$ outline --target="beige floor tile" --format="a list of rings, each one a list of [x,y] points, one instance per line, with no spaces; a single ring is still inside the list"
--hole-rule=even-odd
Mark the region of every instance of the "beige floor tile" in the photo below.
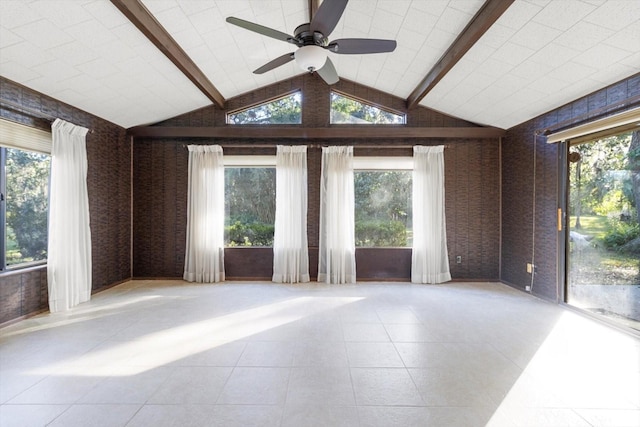
[[[126,369],[123,369],[123,375],[110,376],[98,384],[79,399],[78,404],[143,404],[147,402],[167,380],[174,371],[174,368],[168,367],[161,367],[131,375],[127,373]]]
[[[348,366],[348,361],[346,349],[344,342],[308,341],[297,341],[293,361],[293,366],[329,366],[344,367]]]
[[[351,368],[353,386],[357,405],[361,406],[424,406],[425,404],[415,384],[406,369],[402,368]]]
[[[388,335],[383,325],[374,323],[344,323],[343,326],[344,337],[345,341],[356,342],[389,342],[390,340]]]
[[[498,283],[448,283],[435,286],[375,282],[333,287],[315,283],[297,285],[233,282],[199,285],[179,281],[145,280],[124,283],[98,295],[67,313],[43,314],[0,329],[0,426],[84,425],[169,426],[434,426],[640,426],[640,339]]]
[[[271,405],[284,405],[286,397],[290,371],[290,368],[252,367],[237,367],[233,371],[219,397],[218,404]]]
[[[354,367],[395,367],[397,368],[405,366],[396,349],[392,343],[379,343],[357,342],[347,342],[346,346],[349,359],[349,366]]]
[[[211,405],[161,405],[145,404],[133,417],[126,426],[129,427],[180,427],[184,426],[195,427],[210,427],[214,419],[215,406]]]
[[[481,380],[471,372],[460,371],[455,369],[433,368],[426,369],[409,369],[410,374],[422,396],[425,403],[428,406],[465,407],[472,407],[495,406],[497,402],[495,402],[487,392],[487,388]]]
[[[640,426],[640,409],[636,410],[604,409],[576,409],[575,411],[583,418],[592,425],[597,426],[635,427]]]
[[[4,405],[0,406],[0,426],[5,427],[28,427],[43,426],[47,425],[69,408],[69,405],[31,405],[19,404],[17,405]]]
[[[237,363],[238,366],[269,367],[288,367],[292,366],[295,347],[295,342],[291,341],[280,342],[268,341],[264,342],[260,341],[254,341],[247,344],[242,354]]]
[[[303,405],[299,404],[286,404],[282,421],[282,427],[351,427],[359,425],[357,408],[354,406],[330,406],[319,403]]]
[[[271,405],[215,405],[212,416],[209,422],[208,426],[213,427],[277,427],[281,425],[283,409],[281,406]]]
[[[351,406],[355,405],[353,388],[350,373],[348,368],[330,367],[294,367],[290,374],[286,403],[296,405],[307,405],[322,404],[332,406]]]
[[[159,386],[154,394],[149,398],[148,403],[153,404],[215,404],[224,386],[232,371],[231,367],[175,367],[167,379]]]
[[[394,427],[417,426],[427,426],[428,408],[422,407],[383,406],[358,406],[360,427]]]
[[[88,426],[95,427],[124,427],[136,413],[140,409],[141,405],[130,405],[103,404],[99,405],[74,405],[58,417],[51,423],[47,426],[54,427],[84,427]]]

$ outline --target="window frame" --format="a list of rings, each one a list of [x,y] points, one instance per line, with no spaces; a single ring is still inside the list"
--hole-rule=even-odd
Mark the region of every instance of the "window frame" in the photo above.
[[[331,126],[405,126],[407,123],[407,113],[402,111],[397,110],[351,95],[336,89],[332,89],[330,92],[329,103],[329,120]],[[333,123],[331,119],[332,115],[332,95],[334,94],[351,100],[380,110],[401,117],[403,122],[399,123],[375,123],[371,122],[359,123]]]
[[[571,288],[590,285],[573,282],[580,277],[572,277],[574,267],[571,263],[580,264],[580,256],[575,247],[576,243],[572,243],[572,232],[578,230],[586,236],[593,237],[588,230],[576,229],[572,223],[575,219],[575,210],[572,215],[572,208],[577,207],[572,202],[572,185],[574,180],[575,172],[572,168],[572,164],[577,163],[576,159],[570,160],[574,148],[587,145],[595,145],[607,139],[623,135],[629,134],[631,139],[634,131],[638,131],[639,108],[624,113],[620,115],[623,119],[633,116],[636,123],[632,125],[616,123],[616,126],[589,133],[593,129],[602,127],[602,123],[607,123],[608,118],[598,120],[555,134],[554,140],[548,142],[554,144],[558,144],[560,149],[559,161],[558,188],[559,203],[558,208],[558,230],[560,234],[558,249],[559,258],[558,267],[558,275],[563,281],[559,286],[560,293],[559,298],[562,304],[599,321],[635,334],[638,333],[640,319],[629,317],[629,322],[625,321],[627,314],[618,312],[620,305],[608,306],[592,294],[585,297]],[[636,286],[632,284],[621,284],[620,278],[614,283],[606,286]],[[601,274],[606,277],[612,273],[617,267],[613,267]],[[581,212],[580,216],[584,222],[591,214]],[[600,253],[597,263],[604,264],[601,260],[606,257]],[[616,249],[603,247],[605,251],[616,253]],[[619,171],[610,169],[601,168],[606,171]],[[597,212],[596,216],[606,216]],[[622,302],[627,303],[630,298]],[[601,296],[602,291],[596,295]],[[634,222],[636,217],[632,216]],[[580,193],[575,196],[580,197]]]
[[[43,155],[49,156],[49,173],[47,179],[47,236],[48,234],[48,218],[50,203],[50,194],[49,190],[50,180],[50,159],[51,155],[48,153],[41,153],[26,149],[14,147],[8,147],[0,145],[0,238],[0,273],[15,271],[37,266],[45,265],[48,261],[48,257],[42,260],[28,261],[18,263],[11,265],[7,264],[7,191],[6,187],[7,181],[6,171],[7,151],[9,149],[35,153]],[[48,235],[47,237],[47,245],[48,243]]]
[[[275,170],[276,166],[276,155],[223,155],[223,162],[225,173],[227,169],[238,168],[266,168]],[[233,249],[242,248],[273,248],[273,244],[270,246],[249,246],[245,245],[231,246],[228,244],[226,235],[225,234],[224,249],[233,248]],[[226,190],[225,193],[225,228],[227,227],[226,223],[228,214],[226,206]],[[274,191],[274,204],[276,195]],[[226,185],[226,176],[225,178],[225,187]]]
[[[25,262],[7,266],[6,253],[6,225],[6,171],[7,149],[13,149],[38,153],[51,157],[52,135],[50,130],[45,130],[2,118],[0,118],[0,228],[0,275],[6,273],[13,272],[39,266],[46,265],[48,258],[42,260]],[[50,205],[50,193],[47,194],[48,204],[47,209]],[[49,181],[51,175],[49,170]]]
[[[414,160],[413,156],[395,156],[391,157],[375,156],[354,156],[353,159],[354,183],[355,183],[355,172],[383,172],[387,171],[394,172],[413,172],[414,168]],[[356,249],[410,249],[412,246],[356,246]],[[354,195],[354,209],[355,207],[355,193]],[[413,216],[410,221],[413,223]],[[413,185],[413,176],[411,184]],[[355,228],[355,220],[354,225]]]
[[[0,231],[0,272],[8,271],[6,263],[6,190],[6,172],[5,168],[6,162],[6,147],[0,145],[0,227],[3,227]]]
[[[303,124],[302,109],[302,89],[295,89],[295,90],[263,100],[228,111],[225,115],[225,124],[232,126],[299,126]],[[230,118],[230,116],[235,115],[242,112],[247,111],[260,106],[269,104],[277,101],[286,98],[296,95],[297,93],[300,97],[300,123],[248,123],[238,124],[233,122]]]

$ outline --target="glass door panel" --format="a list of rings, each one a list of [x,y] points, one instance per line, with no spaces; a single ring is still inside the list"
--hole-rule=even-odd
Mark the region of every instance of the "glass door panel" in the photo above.
[[[640,204],[640,131],[612,136],[569,147],[569,162],[568,236],[567,303],[631,327],[640,330],[640,230],[638,208]]]

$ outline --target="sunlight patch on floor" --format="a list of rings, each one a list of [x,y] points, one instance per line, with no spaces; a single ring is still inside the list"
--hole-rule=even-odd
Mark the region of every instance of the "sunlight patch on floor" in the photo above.
[[[80,376],[119,376],[136,375],[149,370],[172,363],[180,359],[211,349],[217,346],[238,340],[301,320],[307,317],[340,307],[364,299],[360,297],[299,297],[233,313],[223,316],[185,324],[143,335],[134,340],[118,343],[114,342],[107,348],[91,351],[82,356],[46,366],[32,371],[34,375]]]
[[[47,313],[46,319],[41,323],[38,317],[27,320],[16,326],[13,331],[10,325],[2,334],[2,338],[6,338],[16,336],[73,325],[107,316],[116,315],[124,309],[162,298],[164,298],[160,295],[148,295],[150,296],[129,297],[125,300],[104,305],[97,306],[89,304],[82,304],[78,306],[71,311],[55,313]]]
[[[561,420],[563,425],[590,425],[574,408],[598,408],[611,411],[630,411],[631,416],[639,417],[637,425],[640,425],[640,415],[637,411],[636,402],[640,401],[640,348],[631,336],[613,331],[604,325],[596,325],[590,320],[572,312],[564,312],[495,411],[487,426],[549,425],[550,419],[557,423]]]

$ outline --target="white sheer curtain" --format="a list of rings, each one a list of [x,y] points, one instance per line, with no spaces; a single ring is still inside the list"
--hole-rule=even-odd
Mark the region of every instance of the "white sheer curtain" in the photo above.
[[[187,224],[184,280],[192,282],[204,282],[208,283],[224,281],[225,277],[224,268],[224,217],[225,213],[224,196],[224,176],[223,149],[217,145],[189,145]]]
[[[273,248],[274,258],[272,281],[283,283],[310,282],[309,269],[307,235],[307,146],[284,146],[278,145],[276,157],[276,197],[275,228]]]
[[[356,282],[354,211],[354,184],[353,161],[353,147],[322,147],[322,164],[320,196],[320,222],[318,282],[339,284]]]
[[[87,170],[86,137],[88,129],[57,119],[52,125],[52,138],[49,221],[47,269],[49,300],[49,307],[51,312],[65,311],[90,299],[92,284],[91,236],[87,184]]]
[[[414,146],[413,197],[413,224],[412,283],[439,283],[451,280],[446,238],[445,204],[444,193],[444,146],[429,147]]]

